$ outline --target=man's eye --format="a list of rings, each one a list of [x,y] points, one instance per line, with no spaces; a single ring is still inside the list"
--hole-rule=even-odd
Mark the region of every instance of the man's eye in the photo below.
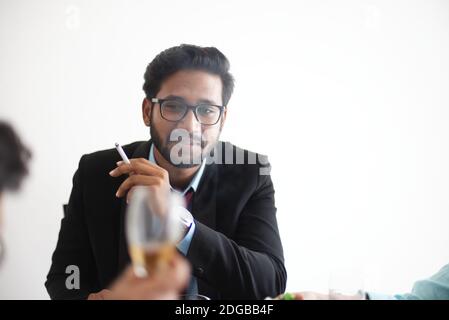
[[[178,103],[167,103],[163,106],[165,110],[165,111],[170,112],[180,112],[184,109],[182,105]]]
[[[212,106],[201,106],[198,111],[199,111],[200,114],[205,115],[212,115],[216,113],[217,112],[217,108]]]

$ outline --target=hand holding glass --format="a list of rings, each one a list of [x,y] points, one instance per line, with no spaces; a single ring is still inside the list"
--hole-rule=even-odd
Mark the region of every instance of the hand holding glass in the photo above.
[[[126,219],[126,233],[129,250],[135,274],[140,277],[144,277],[156,272],[158,268],[163,268],[172,258],[176,251],[176,245],[182,231],[176,209],[182,204],[182,197],[174,193],[169,192],[163,197],[152,193],[150,189],[146,187],[135,187],[128,207]]]

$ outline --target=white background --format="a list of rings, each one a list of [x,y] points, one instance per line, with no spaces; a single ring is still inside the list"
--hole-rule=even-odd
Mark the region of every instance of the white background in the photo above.
[[[81,154],[112,147],[116,140],[123,144],[150,137],[140,115],[143,75],[146,65],[162,50],[181,43],[216,46],[229,57],[236,83],[222,139],[269,156],[272,164],[279,224],[285,251],[289,290],[328,290],[328,274],[334,264],[351,264],[365,267],[365,289],[389,293],[409,291],[414,281],[429,276],[449,261],[449,1],[122,1],[36,1],[0,0],[0,118],[10,121],[33,151],[32,173],[19,194],[5,197],[5,236],[9,249],[8,259],[0,271],[0,298],[48,298],[44,285],[62,216],[62,204],[67,202],[71,187],[71,180]]]

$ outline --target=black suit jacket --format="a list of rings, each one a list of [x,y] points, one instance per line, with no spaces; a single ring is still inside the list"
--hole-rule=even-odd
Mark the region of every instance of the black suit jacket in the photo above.
[[[215,299],[261,299],[279,294],[285,290],[286,278],[282,247],[277,226],[273,184],[269,175],[260,175],[260,170],[270,169],[266,159],[252,164],[224,164],[225,160],[224,151],[215,158],[222,159],[223,164],[211,163],[206,165],[204,172],[192,201],[192,214],[197,226],[191,242],[187,257],[192,266],[193,274],[197,277],[199,293]],[[108,174],[121,158],[114,148],[82,156],[73,179],[73,186],[67,209],[67,215],[62,219],[58,242],[52,258],[52,264],[45,284],[51,299],[82,299],[87,297],[89,293],[96,292],[108,287],[130,261],[124,231],[124,217],[126,210],[126,201],[115,197],[116,190],[126,177],[114,178]],[[125,152],[133,158],[148,158],[151,141],[137,142],[124,146]],[[65,283],[68,276],[65,269],[70,265],[77,265],[80,271],[80,289],[67,289]],[[235,152],[243,152],[246,158],[256,159],[258,155],[238,148],[228,143],[220,142],[222,149],[229,148]]]

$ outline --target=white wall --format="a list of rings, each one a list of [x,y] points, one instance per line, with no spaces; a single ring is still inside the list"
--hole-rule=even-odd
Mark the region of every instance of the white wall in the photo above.
[[[57,237],[63,204],[68,200],[73,173],[81,154],[112,147],[115,140],[125,143],[149,138],[140,118],[141,86],[145,66],[160,50],[182,43],[217,46],[229,57],[236,80],[236,89],[229,108],[229,117],[222,138],[252,150],[268,154],[272,162],[279,222],[285,251],[289,290],[327,290],[327,274],[334,263],[353,261],[366,267],[366,287],[375,291],[400,292],[409,290],[414,280],[430,275],[449,261],[449,1],[174,1],[36,1],[0,0],[0,118],[11,121],[34,153],[31,175],[20,194],[5,199],[6,222],[5,237],[10,249],[8,259],[0,273],[0,298],[47,298],[44,283]]]

